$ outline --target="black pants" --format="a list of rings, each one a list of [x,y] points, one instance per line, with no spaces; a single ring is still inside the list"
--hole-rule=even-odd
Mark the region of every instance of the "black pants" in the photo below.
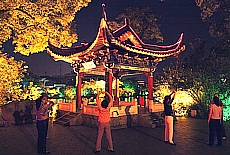
[[[211,119],[209,125],[209,133],[210,131],[209,136],[209,144],[212,145],[213,145],[214,141],[214,138],[216,132],[217,138],[217,145],[222,145],[222,141],[221,126],[220,119]]]
[[[46,140],[48,128],[48,119],[44,120],[37,120],[37,125],[36,123],[38,134],[38,138],[37,143],[38,153],[45,153],[46,151]]]

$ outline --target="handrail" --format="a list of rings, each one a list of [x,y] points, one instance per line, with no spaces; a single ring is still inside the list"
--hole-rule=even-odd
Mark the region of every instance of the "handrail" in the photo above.
[[[70,112],[68,112],[63,115],[54,120],[55,121],[57,121],[62,118],[65,117],[65,116],[70,114]]]

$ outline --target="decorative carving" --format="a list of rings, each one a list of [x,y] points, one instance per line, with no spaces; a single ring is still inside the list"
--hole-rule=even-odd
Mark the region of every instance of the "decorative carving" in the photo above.
[[[121,76],[121,74],[120,69],[116,68],[115,68],[113,69],[112,70],[113,76],[117,78],[120,78]]]
[[[139,58],[131,57],[127,57],[122,55],[118,55],[116,59],[118,64],[129,66],[140,67],[148,68],[149,67],[155,66],[156,63],[152,60],[149,60],[145,58]]]

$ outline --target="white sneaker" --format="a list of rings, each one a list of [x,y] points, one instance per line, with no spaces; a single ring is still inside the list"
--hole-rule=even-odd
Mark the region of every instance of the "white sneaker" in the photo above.
[[[223,140],[226,140],[226,137],[222,137]]]

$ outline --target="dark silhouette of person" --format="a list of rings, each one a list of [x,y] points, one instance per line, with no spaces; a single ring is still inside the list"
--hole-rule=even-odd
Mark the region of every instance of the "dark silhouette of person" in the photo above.
[[[15,119],[15,125],[22,125],[23,124],[24,114],[22,108],[20,111],[16,110],[13,114],[13,116]]]
[[[31,103],[30,105],[26,105],[25,108],[26,109],[25,112],[24,116],[25,120],[25,124],[32,124],[33,122],[32,116],[32,112],[31,112],[33,108],[33,106]]]
[[[126,106],[125,111],[127,119],[127,126],[128,128],[132,127],[132,119],[131,115],[129,111],[131,107],[132,106]]]

